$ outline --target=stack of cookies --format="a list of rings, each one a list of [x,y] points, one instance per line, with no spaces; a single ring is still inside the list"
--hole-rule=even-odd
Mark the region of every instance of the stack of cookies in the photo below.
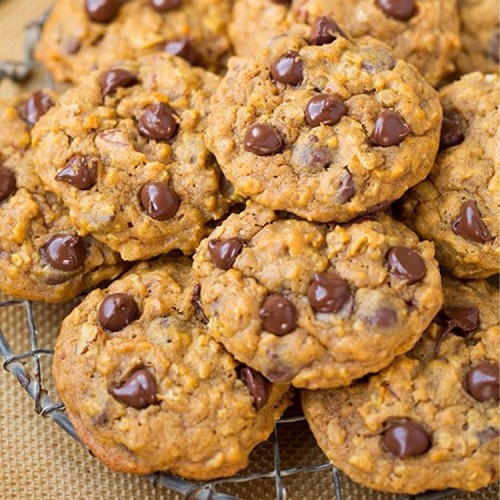
[[[410,493],[450,488],[474,491],[498,480],[499,413],[499,291],[486,280],[499,272],[500,236],[498,5],[495,1],[449,0],[57,0],[35,53],[58,81],[73,84],[64,94],[46,90],[0,102],[0,247],[1,291],[14,296],[56,303],[90,292],[64,321],[56,346],[53,370],[60,396],[77,433],[94,454],[115,470],[145,474],[161,470],[198,480],[230,476],[247,466],[251,449],[267,438],[291,401],[292,388],[300,390],[304,412],[319,445],[333,463],[362,485],[384,491]]]

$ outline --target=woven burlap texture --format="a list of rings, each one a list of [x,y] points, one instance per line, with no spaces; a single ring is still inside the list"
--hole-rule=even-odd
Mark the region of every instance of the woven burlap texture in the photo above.
[[[0,369],[0,500],[44,498],[80,500],[135,499],[181,499],[179,495],[160,487],[155,487],[148,481],[140,477],[115,473],[102,466],[82,445],[75,441],[48,418],[42,418],[33,411],[33,403],[12,375]],[[0,0],[0,60],[22,58],[24,27],[48,8],[53,0]],[[306,424],[302,423],[291,427],[283,426],[279,441],[281,451],[282,468],[324,463],[325,458],[316,447]],[[314,500],[335,498],[331,471],[284,478],[283,482],[289,500]],[[29,351],[28,327],[24,307],[0,308],[0,326],[15,353]],[[52,348],[62,318],[70,311],[73,304],[55,305],[35,304],[34,309],[41,348]],[[275,494],[274,479],[255,481],[249,484],[223,486],[221,490],[247,500],[272,500]],[[343,499],[389,500],[396,497],[363,489],[342,477]],[[272,470],[272,446],[266,442],[254,454],[250,470]],[[475,495],[461,494],[453,497],[459,499],[498,499],[498,489],[491,488]],[[50,376],[50,358],[43,358],[42,363],[44,384],[52,397],[56,398]],[[0,86],[0,96],[8,96],[24,89],[4,81]],[[44,76],[39,75],[27,85],[29,89],[44,84]]]

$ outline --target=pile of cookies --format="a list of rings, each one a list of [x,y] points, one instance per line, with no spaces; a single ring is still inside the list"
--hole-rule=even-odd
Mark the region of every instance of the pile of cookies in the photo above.
[[[61,399],[78,434],[95,455],[115,470],[145,474],[160,470],[199,480],[230,476],[247,466],[251,449],[267,438],[291,401],[292,387],[300,391],[304,412],[319,445],[333,463],[361,485],[385,491],[411,493],[452,487],[472,491],[498,480],[499,414],[499,291],[485,279],[498,274],[500,223],[498,3],[488,0],[58,0],[46,23],[35,55],[59,81],[73,85],[63,93],[44,90],[0,102],[0,289],[7,295],[55,303],[90,292],[64,321],[56,345],[53,369]]]

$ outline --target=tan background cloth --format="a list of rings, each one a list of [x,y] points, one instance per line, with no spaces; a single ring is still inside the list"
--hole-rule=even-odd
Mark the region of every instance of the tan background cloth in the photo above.
[[[42,418],[33,411],[33,402],[11,375],[0,369],[0,499],[37,499],[41,498],[82,500],[129,499],[177,499],[182,497],[160,487],[156,488],[143,478],[112,472],[100,464],[82,445],[75,441],[48,418]],[[47,9],[52,0],[0,0],[0,60],[22,58],[24,26]],[[305,423],[292,426],[280,426],[280,442],[282,468],[325,463],[325,458],[316,447]],[[283,482],[290,500],[313,500],[335,498],[331,471],[286,477]],[[28,331],[24,307],[0,308],[0,325],[15,353],[29,351]],[[34,308],[39,334],[39,347],[52,348],[61,319],[71,309],[72,303],[58,306],[37,304]],[[274,496],[274,479],[266,479],[239,486],[231,485],[219,489],[250,500],[272,500]],[[388,500],[396,497],[364,490],[343,477],[342,486],[344,499],[367,499]],[[251,470],[272,470],[272,446],[266,442],[253,456]],[[498,488],[491,488],[475,495],[462,494],[454,495],[456,499],[485,499],[498,498]],[[50,358],[42,358],[43,380],[52,398],[56,397],[50,382]],[[20,90],[8,81],[0,84],[0,96],[7,96]],[[39,74],[31,86],[44,84],[44,77]],[[33,363],[27,363],[31,371]]]

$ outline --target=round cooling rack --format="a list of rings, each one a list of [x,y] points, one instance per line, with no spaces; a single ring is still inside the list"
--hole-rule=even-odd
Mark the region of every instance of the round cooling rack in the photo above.
[[[155,485],[167,488],[182,495],[188,500],[236,500],[240,498],[262,500],[264,490],[268,499],[271,494],[278,500],[286,500],[307,498],[345,500],[349,499],[378,500],[435,500],[455,497],[460,493],[454,490],[429,493],[417,496],[384,494],[365,489],[354,483],[329,463],[317,446],[298,404],[294,404],[275,426],[274,431],[268,441],[258,446],[251,455],[249,467],[239,475],[212,481],[196,483],[165,473],[157,473],[144,477]],[[36,321],[47,323],[47,318],[62,318],[61,306],[66,310],[78,303],[78,298],[67,305],[37,304],[22,300],[9,300],[0,296],[0,353],[4,370],[11,373],[34,401],[34,411],[44,417],[51,419],[75,439],[79,439],[65,412],[64,405],[50,395],[55,393],[53,381],[48,374],[56,334],[48,335],[43,331],[40,335]],[[7,78],[15,82],[25,82],[34,71],[43,71],[32,58],[32,51],[39,39],[41,29],[49,12],[27,25],[24,61],[0,61],[0,80]],[[17,318],[22,317],[22,331],[29,343],[29,349],[19,352],[9,344],[7,337],[12,338],[3,328],[3,322],[10,324],[5,318],[16,317],[16,330],[20,330]],[[463,498],[483,500],[495,498],[498,493],[489,489]],[[55,87],[49,74],[44,72],[49,87]],[[263,481],[267,481],[268,486],[263,490]],[[269,482],[274,483],[273,487],[269,487]],[[55,330],[52,320],[51,330]]]

